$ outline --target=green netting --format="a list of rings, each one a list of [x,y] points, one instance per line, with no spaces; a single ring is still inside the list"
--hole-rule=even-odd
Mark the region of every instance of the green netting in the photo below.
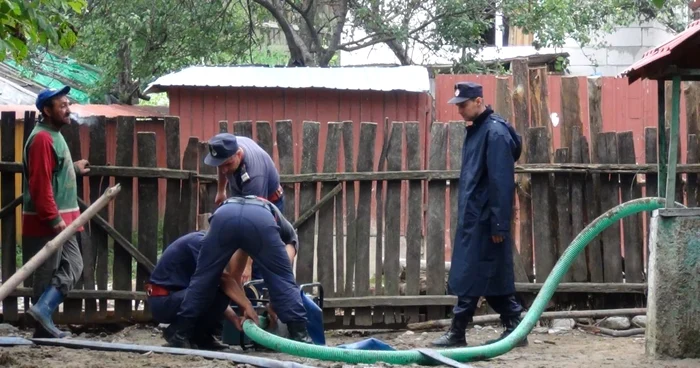
[[[42,86],[49,88],[57,88],[67,84],[72,87],[69,97],[79,103],[84,104],[90,103],[90,99],[88,94],[84,89],[97,83],[101,77],[100,73],[97,69],[81,64],[74,60],[69,58],[57,56],[53,54],[44,52],[40,56],[32,60],[33,68],[29,68],[25,66],[21,65],[10,59],[6,59],[3,63],[17,70],[22,77],[29,79]]]

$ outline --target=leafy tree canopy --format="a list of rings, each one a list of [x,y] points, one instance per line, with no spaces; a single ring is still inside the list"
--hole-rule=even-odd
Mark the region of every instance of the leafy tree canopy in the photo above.
[[[86,6],[86,0],[0,0],[0,61],[4,60],[8,54],[14,59],[21,61],[25,60],[32,48],[38,46],[57,45],[65,49],[72,47],[76,41],[76,34],[75,29],[69,18],[70,14],[80,14]]]

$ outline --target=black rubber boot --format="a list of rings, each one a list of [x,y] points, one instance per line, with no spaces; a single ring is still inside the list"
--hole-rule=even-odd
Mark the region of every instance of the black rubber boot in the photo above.
[[[508,336],[514,331],[521,321],[521,319],[518,315],[514,317],[503,317],[501,318],[504,328],[503,332],[499,338],[487,341],[486,344],[491,344],[500,341]],[[525,338],[519,341],[514,347],[523,347],[528,346],[528,341],[526,336]]]
[[[442,347],[444,348],[448,347],[467,346],[466,337],[466,330],[468,323],[468,318],[461,316],[455,316],[452,320],[450,328],[446,333],[432,342],[431,345],[437,347]]]
[[[289,333],[289,339],[309,344],[313,344],[313,342],[309,336],[305,321],[295,322],[288,322],[287,326]]]

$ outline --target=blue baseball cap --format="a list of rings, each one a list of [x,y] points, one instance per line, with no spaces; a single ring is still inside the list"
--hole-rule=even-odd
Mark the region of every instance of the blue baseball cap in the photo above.
[[[42,112],[45,105],[48,101],[57,96],[67,95],[71,90],[71,86],[65,86],[59,89],[45,89],[40,92],[37,97],[35,105],[40,112]]]
[[[229,133],[220,133],[211,138],[208,142],[209,154],[204,158],[204,163],[211,166],[219,166],[232,156],[238,151],[239,147],[236,136]]]
[[[481,85],[476,83],[470,82],[461,82],[454,85],[455,96],[447,102],[450,104],[458,104],[468,100],[473,99],[479,97],[483,97],[483,89]]]

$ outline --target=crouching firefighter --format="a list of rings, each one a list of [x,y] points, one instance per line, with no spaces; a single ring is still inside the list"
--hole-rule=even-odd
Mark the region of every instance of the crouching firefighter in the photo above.
[[[170,346],[189,348],[204,336],[213,333],[224,312],[230,320],[230,298],[244,310],[244,318],[258,319],[254,310],[234,275],[241,272],[237,269],[225,271],[227,264],[234,264],[232,257],[237,250],[241,250],[259,264],[267,282],[271,301],[275,305],[278,319],[287,325],[291,339],[311,344],[306,327],[306,313],[301,299],[300,288],[296,285],[286,249],[286,244],[298,244],[297,235],[291,225],[269,201],[252,197],[236,197],[226,200],[210,217],[210,227],[198,242],[199,251],[194,265],[180,271],[191,275],[181,291],[180,300],[169,303],[163,299],[161,307],[156,300],[150,301],[154,318],[158,319],[156,309],[169,319],[171,324],[164,336]],[[168,282],[174,271],[164,269],[162,273],[154,271],[151,280],[152,285],[168,288]],[[161,258],[160,264],[171,247],[168,247]]]

